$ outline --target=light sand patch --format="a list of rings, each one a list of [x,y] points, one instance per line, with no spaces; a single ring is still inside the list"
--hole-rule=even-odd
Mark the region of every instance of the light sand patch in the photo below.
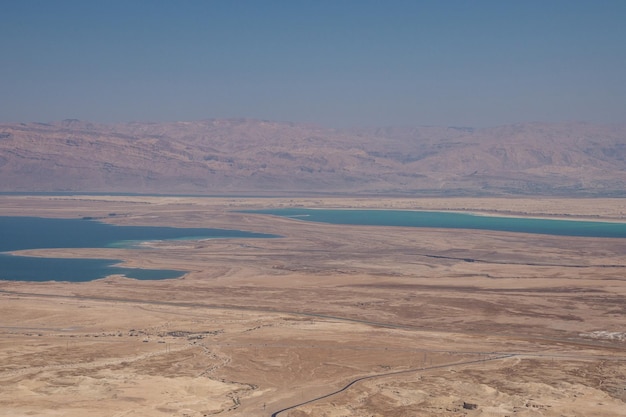
[[[280,234],[280,239],[221,240],[159,243],[140,249],[54,249],[31,252],[40,255],[123,259],[127,266],[189,270],[181,280],[138,281],[116,276],[90,283],[44,283],[0,282],[0,415],[82,416],[187,415],[269,416],[273,412],[332,393],[359,378],[368,377],[339,394],[278,414],[284,416],[549,416],[624,416],[626,361],[621,337],[626,316],[625,240],[574,238],[492,232],[326,225],[235,212],[240,209],[295,206],[406,209],[466,210],[486,213],[600,219],[625,219],[623,200],[513,199],[373,199],[337,198],[267,199],[96,196],[50,197],[0,196],[4,214],[67,217],[87,216],[118,224],[233,228]],[[459,362],[482,361],[460,366]]]

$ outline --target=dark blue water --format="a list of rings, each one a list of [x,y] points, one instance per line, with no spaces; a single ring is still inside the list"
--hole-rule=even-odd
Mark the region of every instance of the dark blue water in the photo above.
[[[91,220],[73,219],[57,219],[33,217],[10,217],[2,216],[0,220],[0,252],[27,249],[60,248],[101,248],[118,246],[119,242],[196,238],[257,238],[276,237],[272,235],[235,230],[204,228],[186,228],[139,226],[118,226]]]
[[[15,281],[58,281],[81,282],[104,278],[110,275],[121,274],[129,278],[144,280],[155,280],[176,278],[184,275],[186,271],[172,270],[160,270],[118,267],[113,265],[121,262],[117,260],[105,259],[80,259],[40,258],[0,254],[0,279]]]
[[[386,210],[321,209],[311,209],[290,208],[247,211],[253,213],[268,214],[285,217],[291,217],[298,220],[336,224],[418,227],[486,230],[567,236],[626,238],[626,223],[599,222],[591,221],[527,218],[487,216],[449,212]]]
[[[179,239],[232,238],[262,238],[277,237],[272,235],[235,230],[203,228],[183,228],[140,226],[117,226],[90,220],[72,219],[55,219],[32,217],[0,217],[0,252],[14,251],[28,249],[65,248],[99,248],[124,246],[129,242],[138,242],[154,240]],[[26,281],[66,281],[77,282],[94,280],[114,274],[122,274],[133,279],[167,279],[181,276],[187,271],[167,270],[157,270],[116,267],[120,260],[104,259],[71,259],[28,257],[0,254],[0,279]]]

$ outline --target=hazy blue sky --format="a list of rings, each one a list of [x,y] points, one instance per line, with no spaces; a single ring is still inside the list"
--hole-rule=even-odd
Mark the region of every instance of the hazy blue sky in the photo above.
[[[556,0],[372,1],[226,0],[222,1],[0,0],[0,122],[48,121],[72,118],[101,122],[183,120],[231,117],[243,117],[315,123],[329,126],[382,125],[423,125],[488,126],[515,122],[579,120],[603,123],[626,123],[626,0]]]

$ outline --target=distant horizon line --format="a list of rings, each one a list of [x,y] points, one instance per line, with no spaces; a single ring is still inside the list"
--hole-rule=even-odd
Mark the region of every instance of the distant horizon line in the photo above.
[[[66,123],[82,123],[95,125],[110,126],[140,124],[149,124],[158,125],[182,123],[217,122],[221,121],[228,122],[257,122],[290,125],[306,126],[334,130],[370,129],[383,128],[442,128],[457,129],[461,130],[466,129],[479,130],[513,126],[530,125],[590,125],[612,127],[626,127],[626,122],[616,123],[607,123],[593,122],[585,120],[573,120],[543,121],[539,120],[514,122],[484,126],[429,124],[417,124],[411,125],[407,124],[367,125],[354,125],[350,127],[334,127],[325,125],[320,123],[258,118],[250,117],[216,117],[212,118],[177,120],[163,120],[159,121],[151,120],[133,120],[113,122],[107,122],[95,121],[87,119],[69,118],[45,121],[0,121],[0,125],[27,125],[31,124],[46,125],[52,125]]]

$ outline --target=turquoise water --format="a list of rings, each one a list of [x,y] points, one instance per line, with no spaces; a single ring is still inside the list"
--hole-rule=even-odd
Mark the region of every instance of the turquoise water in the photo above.
[[[621,238],[626,238],[626,223],[601,222],[591,221],[510,217],[486,216],[453,212],[387,210],[320,209],[287,208],[283,209],[253,210],[247,212],[294,218],[298,220],[336,224],[417,227],[487,230],[566,236]]]
[[[277,236],[237,230],[202,228],[184,228],[137,226],[116,226],[96,221],[79,219],[56,219],[32,217],[14,217],[0,216],[0,278],[4,280],[31,281],[67,281],[74,282],[89,281],[115,274],[122,274],[133,279],[165,279],[174,278],[184,275],[187,271],[171,270],[158,270],[118,267],[120,260],[110,259],[80,259],[48,258],[17,256],[1,253],[28,249],[129,247],[149,240],[190,239],[227,238],[269,238]]]

